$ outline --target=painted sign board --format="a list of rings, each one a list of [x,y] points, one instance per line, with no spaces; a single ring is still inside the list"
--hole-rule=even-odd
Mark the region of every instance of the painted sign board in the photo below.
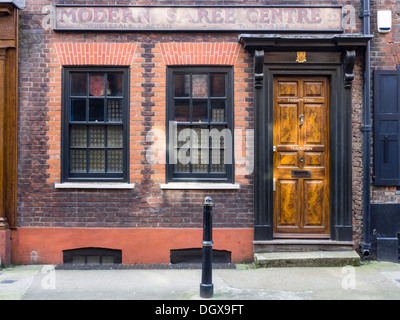
[[[275,31],[321,31],[338,32],[343,31],[342,20],[342,6],[324,6],[320,7],[314,6],[87,6],[55,5],[55,30],[78,30],[121,31],[256,31],[260,32]]]

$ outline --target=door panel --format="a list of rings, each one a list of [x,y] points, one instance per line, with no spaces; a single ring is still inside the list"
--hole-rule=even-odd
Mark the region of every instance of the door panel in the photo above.
[[[298,89],[298,82],[296,81],[292,82],[288,81],[283,81],[279,83],[279,94],[277,94],[281,97],[293,97],[297,95]]]
[[[295,126],[297,122],[297,113],[298,115],[297,105],[291,104],[292,105],[282,104],[279,107],[279,120],[280,118],[278,137],[280,144],[287,144],[292,145],[298,143],[298,132]]]
[[[324,165],[324,154],[321,152],[304,152],[304,168],[313,167],[323,167]]]
[[[303,82],[304,84],[304,97],[322,97],[324,92],[323,83],[318,81],[307,81],[307,80]]]
[[[278,202],[281,209],[278,224],[281,226],[294,226],[298,225],[299,221],[298,206],[298,198],[299,194],[298,181],[288,180],[280,180],[278,188]]]
[[[329,106],[328,77],[275,77],[274,82],[274,150],[274,237],[329,238],[329,119]]]
[[[282,152],[278,154],[279,159],[278,160],[278,166],[283,167],[291,167],[295,168],[298,167],[298,160],[297,153],[291,152]]]
[[[322,134],[323,130],[323,118],[324,114],[323,109],[323,105],[316,105],[304,104],[304,131],[305,136],[304,143],[306,145],[321,145],[322,141],[321,140],[323,136]]]
[[[303,182],[304,190],[303,194],[304,198],[304,226],[319,226],[323,224],[323,215],[320,213],[324,211],[324,181],[318,180],[304,180]]]

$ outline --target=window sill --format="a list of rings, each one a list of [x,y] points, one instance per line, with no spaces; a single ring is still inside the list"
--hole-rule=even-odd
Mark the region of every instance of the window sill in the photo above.
[[[182,183],[174,182],[172,183],[164,184],[160,184],[160,188],[162,189],[169,190],[203,190],[207,189],[222,190],[236,190],[240,189],[240,185],[238,184],[222,183]]]
[[[88,183],[84,182],[68,182],[64,183],[55,183],[55,188],[58,189],[134,189],[135,185],[136,184],[122,183],[110,183],[92,182]]]

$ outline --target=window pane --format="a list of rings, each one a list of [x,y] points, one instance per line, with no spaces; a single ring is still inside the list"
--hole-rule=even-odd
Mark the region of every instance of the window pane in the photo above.
[[[86,147],[87,145],[87,130],[85,125],[72,125],[71,128],[71,134],[70,143],[71,147]]]
[[[104,150],[89,150],[89,172],[105,172],[105,171]]]
[[[86,78],[86,73],[71,73],[71,79],[70,77],[71,87],[71,96],[86,96],[86,85],[87,87]]]
[[[197,149],[197,151],[192,152],[192,160],[193,162],[192,167],[192,171],[195,172],[204,172],[204,173],[208,172],[209,153],[209,149]]]
[[[110,147],[122,147],[123,143],[123,133],[122,126],[109,126],[107,129],[107,146]]]
[[[208,121],[207,110],[207,101],[193,101],[192,116],[192,121],[195,122],[206,122]]]
[[[174,146],[176,146],[179,148],[183,146],[186,148],[190,148],[191,135],[191,131],[190,127],[186,126],[178,126],[177,129],[177,141],[174,141]]]
[[[104,96],[105,92],[105,90],[104,73],[96,73],[92,74],[89,74],[89,95],[92,96]]]
[[[184,74],[178,74],[174,75],[174,93],[175,97],[189,97],[190,95],[190,75],[188,74],[182,75]]]
[[[191,132],[191,143],[194,148],[208,148],[209,146],[209,131],[208,127],[204,127],[202,128],[198,127],[194,127]]]
[[[71,121],[86,121],[86,100],[84,99],[72,99],[71,102]]]
[[[175,116],[175,121],[185,122],[189,122],[190,120],[190,105],[188,100],[183,100],[185,101],[176,101],[175,104],[175,108],[174,112]]]
[[[90,126],[89,129],[89,146],[92,147],[105,147],[105,127],[103,126]]]
[[[211,160],[210,171],[213,172],[225,172],[225,166],[224,159],[225,161],[224,154],[225,150],[221,149],[213,149],[211,153]]]
[[[107,77],[107,95],[110,96],[122,96],[123,81],[122,80],[122,74],[116,73],[109,73]]]
[[[111,122],[122,122],[123,107],[121,99],[108,99],[107,103],[108,111],[108,121]]]
[[[104,100],[102,99],[90,99],[89,102],[89,121],[93,121],[98,122],[98,121],[103,122],[104,120]]]
[[[116,150],[107,150],[107,171],[110,172],[122,172],[122,166],[123,150],[118,149]]]
[[[208,97],[208,83],[207,78],[208,80],[208,75],[193,75],[192,78],[192,96],[195,97]]]
[[[230,136],[231,134],[230,130],[223,126],[213,126],[215,127],[211,127],[210,133],[211,141],[211,148],[220,148],[222,149],[229,146],[225,146],[226,141],[230,141],[232,140]]]
[[[71,171],[74,172],[86,172],[87,170],[86,166],[87,162],[87,159],[86,150],[80,150],[72,149],[71,152]]]
[[[224,97],[225,95],[225,74],[212,74],[211,77],[211,96],[216,97]]]
[[[175,159],[177,159],[177,164],[174,165],[174,172],[190,172],[190,167],[188,159],[190,156],[190,152],[188,148],[185,153],[182,149],[180,153],[178,151],[180,150],[176,149],[174,150],[175,154]]]
[[[211,101],[211,121],[214,122],[224,122],[226,121],[225,116],[225,101],[223,100],[213,100],[215,101]]]

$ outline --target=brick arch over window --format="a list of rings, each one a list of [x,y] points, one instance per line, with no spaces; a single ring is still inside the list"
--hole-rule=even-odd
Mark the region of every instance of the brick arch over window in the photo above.
[[[160,46],[165,65],[235,65],[240,49],[240,44],[236,43],[161,43]]]
[[[136,48],[136,44],[132,43],[117,44],[101,43],[58,43],[56,46],[57,54],[61,65],[131,65]]]

